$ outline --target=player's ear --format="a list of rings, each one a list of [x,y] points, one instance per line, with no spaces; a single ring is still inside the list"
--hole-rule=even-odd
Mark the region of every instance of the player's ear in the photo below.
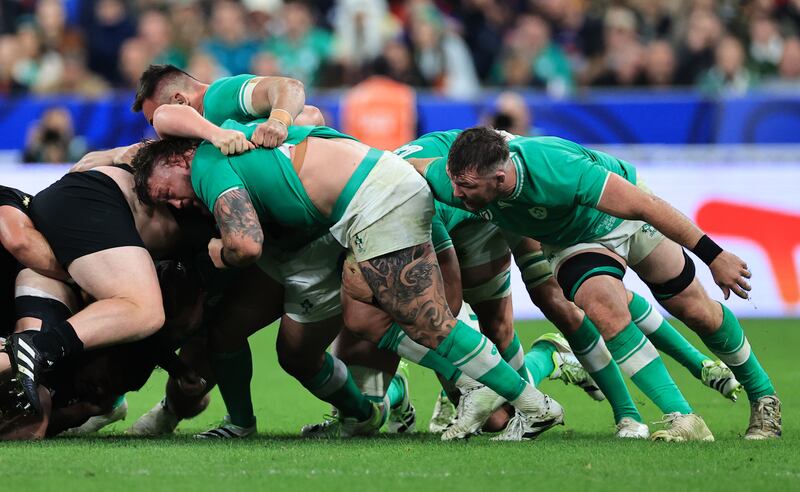
[[[502,169],[498,169],[495,173],[495,179],[498,185],[502,185],[505,181],[507,177],[506,172]]]
[[[189,104],[188,99],[185,95],[179,92],[175,92],[171,98],[171,104],[187,105]]]

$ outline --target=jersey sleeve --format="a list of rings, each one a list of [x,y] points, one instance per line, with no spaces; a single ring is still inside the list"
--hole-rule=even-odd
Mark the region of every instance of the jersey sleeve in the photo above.
[[[254,114],[254,110],[252,106],[252,97],[253,91],[260,78],[249,73],[235,76],[222,78],[214,82],[209,86],[203,99],[203,109],[205,118],[215,124],[220,125],[227,119],[248,120],[259,115]]]
[[[19,210],[27,215],[29,214],[29,208],[32,196],[14,188],[0,186],[0,206],[11,206]]]
[[[432,218],[431,233],[431,238],[435,253],[439,253],[449,248],[453,247],[453,243],[441,216],[442,208],[439,202],[436,202],[435,206],[436,210]]]
[[[246,123],[241,122],[231,119],[227,119],[219,126],[224,129],[235,130],[239,131],[243,133],[247,139],[251,139],[254,132],[257,126],[267,120],[264,119],[258,119],[246,122]]]
[[[231,190],[244,188],[243,182],[230,165],[228,158],[221,153],[217,148],[208,143],[202,143],[198,149],[192,162],[191,178],[193,187],[197,196],[213,214],[215,204],[218,198],[225,193]]]
[[[595,208],[600,200],[607,181],[611,173],[605,168],[593,162],[587,158],[577,160],[573,165],[576,180],[575,185],[575,204]]]
[[[455,198],[451,182],[446,170],[446,158],[439,158],[430,163],[427,168],[424,176],[433,192],[434,198],[446,204],[457,207],[464,206],[459,199]]]

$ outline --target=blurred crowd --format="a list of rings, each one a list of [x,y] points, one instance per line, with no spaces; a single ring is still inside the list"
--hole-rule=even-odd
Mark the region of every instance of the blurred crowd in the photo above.
[[[280,74],[303,80],[309,93],[317,88],[349,87],[377,72],[404,83],[455,98],[470,98],[485,86],[544,89],[556,98],[590,87],[643,87],[655,89],[677,86],[694,86],[709,94],[740,93],[756,86],[800,88],[800,0],[319,0],[0,0],[0,94],[37,93],[70,93],[93,97],[114,89],[131,89],[149,63],[173,63],[205,82],[233,73]]]

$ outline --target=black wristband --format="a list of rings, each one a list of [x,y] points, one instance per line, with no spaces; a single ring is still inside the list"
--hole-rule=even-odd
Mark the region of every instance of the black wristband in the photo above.
[[[723,250],[719,245],[706,235],[703,235],[691,251],[706,264],[710,265]]]
[[[225,250],[223,246],[220,251],[220,257],[223,264],[228,268],[236,268],[236,266],[232,264],[228,261],[226,260],[224,252]]]

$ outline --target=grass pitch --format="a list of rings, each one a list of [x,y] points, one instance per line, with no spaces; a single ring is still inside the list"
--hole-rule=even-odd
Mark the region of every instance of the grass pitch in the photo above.
[[[692,378],[686,370],[667,359],[668,368],[697,412],[703,416],[716,437],[716,443],[677,444],[615,441],[610,406],[589,400],[579,389],[546,380],[540,388],[558,399],[566,408],[566,424],[529,443],[494,443],[482,436],[466,442],[444,443],[427,433],[399,437],[391,435],[337,442],[308,442],[296,437],[302,424],[318,421],[329,410],[279,369],[274,352],[275,329],[268,328],[251,338],[255,364],[253,390],[260,431],[258,438],[234,442],[195,441],[190,436],[219,422],[224,410],[216,389],[210,409],[196,419],[182,423],[176,436],[164,439],[131,439],[121,432],[162,397],[165,374],[159,371],[140,393],[128,395],[130,417],[94,438],[60,438],[42,443],[0,443],[1,491],[58,490],[120,490],[124,491],[185,490],[300,490],[306,492],[321,490],[407,490],[512,490],[515,486],[530,490],[754,490],[767,487],[773,490],[800,490],[800,444],[798,419],[800,404],[800,323],[796,320],[751,320],[744,323],[753,348],[771,377],[783,401],[784,438],[776,442],[746,442],[740,438],[747,426],[749,408],[746,400],[733,404]],[[418,412],[418,428],[425,431],[437,390],[435,378],[423,368],[411,367],[411,393]],[[526,344],[553,327],[539,321],[518,324],[520,335]],[[633,387],[634,398],[647,422],[660,420],[660,412]],[[697,337],[683,330],[698,347],[708,353]]]

